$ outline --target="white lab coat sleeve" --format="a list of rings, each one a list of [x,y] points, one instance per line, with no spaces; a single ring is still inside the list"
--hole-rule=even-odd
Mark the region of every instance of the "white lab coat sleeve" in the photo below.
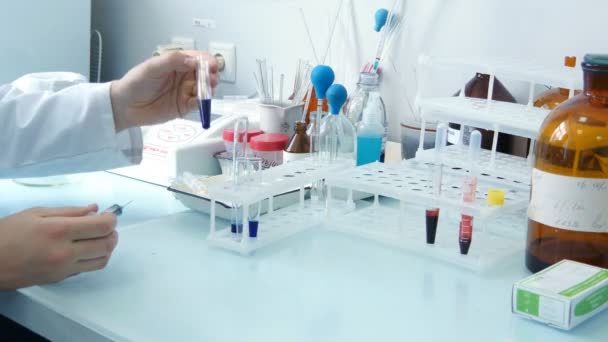
[[[65,88],[59,91],[25,91],[14,85],[0,86],[0,174],[0,178],[17,178],[46,176],[69,173],[86,172],[109,169],[141,162],[143,147],[141,130],[137,128],[116,133],[110,95],[111,83],[99,84],[82,83]]]

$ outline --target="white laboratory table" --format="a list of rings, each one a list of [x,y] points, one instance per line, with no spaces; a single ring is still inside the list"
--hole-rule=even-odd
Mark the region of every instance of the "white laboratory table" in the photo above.
[[[58,341],[431,341],[608,341],[608,312],[603,313],[570,332],[564,332],[512,315],[510,310],[511,284],[527,275],[522,256],[513,259],[504,267],[484,276],[363,240],[318,229],[305,232],[246,258],[210,247],[204,240],[209,228],[208,216],[188,211],[163,188],[106,173],[92,173],[80,184],[51,188],[27,188],[6,180],[0,182],[0,216],[34,206],[82,205],[97,202],[102,207],[134,200],[119,221],[120,242],[107,268],[102,271],[79,275],[54,285],[38,286],[0,294],[0,312],[46,337]]]

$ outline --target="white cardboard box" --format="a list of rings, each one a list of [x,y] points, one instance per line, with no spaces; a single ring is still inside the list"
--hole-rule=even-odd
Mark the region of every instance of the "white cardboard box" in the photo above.
[[[515,283],[513,287],[512,302],[512,312],[518,315],[544,323],[561,329],[568,330],[597,314],[608,306],[608,270],[569,260],[563,260],[555,265]]]

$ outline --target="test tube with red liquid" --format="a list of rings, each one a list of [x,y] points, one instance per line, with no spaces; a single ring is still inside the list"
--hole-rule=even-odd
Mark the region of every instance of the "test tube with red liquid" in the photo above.
[[[478,171],[479,156],[481,149],[481,140],[482,136],[479,131],[476,130],[471,133],[469,148],[469,163],[471,166],[469,170],[469,174],[465,176],[462,189],[462,204],[473,204],[476,198]],[[472,239],[473,231],[473,216],[462,213],[461,216],[461,220],[459,228],[459,244],[461,254],[466,255],[468,254]]]
[[[425,213],[426,221],[426,240],[427,244],[434,244],[435,242],[440,210],[437,203],[441,193],[441,189],[443,168],[441,157],[441,155],[447,143],[447,127],[444,123],[437,126],[434,155],[435,159],[432,172],[433,174],[433,205],[427,208]]]

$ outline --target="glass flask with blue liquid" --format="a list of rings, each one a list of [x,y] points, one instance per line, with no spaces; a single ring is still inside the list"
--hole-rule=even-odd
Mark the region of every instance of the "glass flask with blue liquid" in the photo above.
[[[384,106],[378,92],[373,92],[369,94],[367,104],[363,111],[362,117],[357,126],[357,155],[356,153],[357,166],[368,164],[381,160],[383,142],[385,135],[385,128],[383,125]]]

